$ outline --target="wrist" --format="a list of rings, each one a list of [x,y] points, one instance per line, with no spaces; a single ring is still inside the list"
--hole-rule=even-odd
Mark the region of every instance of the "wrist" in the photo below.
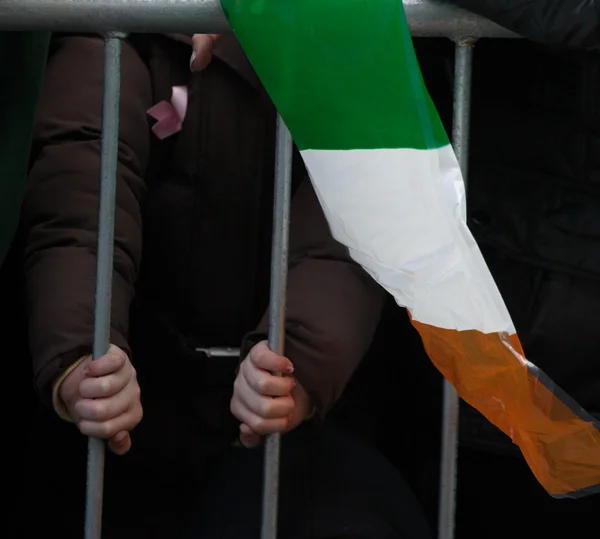
[[[91,356],[87,355],[80,358],[72,364],[57,377],[52,386],[52,405],[54,410],[59,417],[65,421],[72,422],[72,419],[69,414],[66,406],[61,396],[61,392],[60,392],[62,384],[69,375],[84,361]]]

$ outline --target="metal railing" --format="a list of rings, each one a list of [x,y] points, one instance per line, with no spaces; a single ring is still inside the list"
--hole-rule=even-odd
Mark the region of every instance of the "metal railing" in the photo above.
[[[0,0],[0,30],[37,30],[99,32],[105,34],[105,44],[101,176],[94,347],[94,359],[107,352],[110,324],[110,314],[119,102],[120,70],[120,41],[127,32],[144,32],[217,33],[227,31],[228,25],[218,0]],[[466,183],[469,140],[472,62],[473,45],[479,37],[516,38],[515,34],[487,20],[437,0],[404,0],[404,7],[413,37],[444,37],[452,39],[456,46],[455,59],[454,106],[452,141]],[[278,117],[276,148],[271,297],[269,317],[269,344],[274,351],[281,353],[283,344],[291,174],[292,140],[282,120]],[[455,526],[459,399],[453,387],[446,381],[444,386],[438,539],[453,539]],[[101,530],[104,454],[104,442],[90,438],[86,508],[85,539],[101,539]],[[275,539],[277,534],[277,518],[280,436],[270,436],[266,444],[261,539]]]
[[[57,31],[106,32],[110,31],[137,32],[217,33],[227,30],[228,25],[218,0],[0,0],[0,30],[28,30],[43,29]],[[419,37],[517,37],[513,33],[487,20],[438,0],[404,0],[404,6],[412,35]]]

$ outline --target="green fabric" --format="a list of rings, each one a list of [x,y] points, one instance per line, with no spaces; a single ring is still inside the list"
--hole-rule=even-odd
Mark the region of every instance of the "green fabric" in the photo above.
[[[25,185],[34,117],[48,50],[50,33],[16,32],[0,32],[0,106],[0,266],[12,241],[18,222]]]
[[[435,108],[425,88],[414,50],[401,0],[222,0],[221,4],[232,28],[240,41],[256,71],[288,127],[299,149],[319,149],[324,150],[398,148],[430,149],[447,145],[449,141]]]

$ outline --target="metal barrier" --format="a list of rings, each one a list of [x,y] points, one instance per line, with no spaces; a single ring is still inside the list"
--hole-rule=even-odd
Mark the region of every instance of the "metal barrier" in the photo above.
[[[104,62],[101,155],[101,171],[99,205],[99,219],[95,300],[93,358],[97,359],[106,353],[110,344],[111,311],[114,243],[114,227],[119,131],[120,79],[121,39],[123,35],[114,33],[106,35],[104,53]],[[85,539],[100,538],[101,534],[105,445],[103,440],[89,438],[86,491]]]
[[[459,398],[455,389],[448,381],[444,379],[443,392],[442,441],[441,450],[439,503],[438,514],[438,539],[453,539],[455,527],[457,477],[457,464],[459,437],[458,427],[459,423]],[[471,94],[472,66],[473,48],[475,42],[474,38],[455,38],[455,63],[452,142],[466,187],[467,186]]]
[[[218,33],[226,30],[228,26],[218,0],[0,0],[0,29],[11,30],[45,29],[55,31],[105,32],[118,30],[124,32],[151,32]],[[450,5],[441,0],[403,0],[412,35],[418,37],[518,37],[511,32],[487,20]]]
[[[228,25],[218,0],[0,0],[0,30],[36,30],[100,32],[105,34],[105,44],[101,171],[94,346],[93,359],[105,354],[109,345],[118,132],[120,76],[120,40],[125,36],[124,32],[146,32],[217,33],[227,31]],[[514,38],[519,36],[487,20],[438,0],[403,0],[411,32],[414,37],[448,37],[456,44],[455,61],[454,105],[452,141],[466,183],[467,178],[471,93],[472,53],[475,42],[479,37]],[[279,116],[277,120],[271,292],[269,315],[269,345],[278,354],[283,351],[291,175],[292,139]],[[438,539],[453,539],[455,524],[459,399],[453,387],[446,381],[444,385]],[[89,443],[86,506],[85,539],[101,539],[101,528],[104,460],[104,442],[91,438]],[[280,435],[268,436],[265,449],[265,465],[261,539],[275,539],[277,535]]]

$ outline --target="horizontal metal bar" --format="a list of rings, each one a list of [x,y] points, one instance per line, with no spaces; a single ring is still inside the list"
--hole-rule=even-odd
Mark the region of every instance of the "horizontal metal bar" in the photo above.
[[[228,25],[221,8],[219,0],[0,0],[0,30],[38,30],[96,32],[114,31],[164,33],[219,33],[228,30]],[[504,38],[518,36],[487,20],[450,5],[442,0],[403,0],[412,35],[416,37],[491,37]]]
[[[228,25],[218,0],[0,0],[0,29],[11,30],[34,30],[43,29],[58,31],[104,32],[114,30],[135,33],[149,32],[156,33],[219,33],[228,30]]]
[[[516,38],[520,36],[484,18],[450,4],[443,0],[403,0],[406,14],[413,37],[480,38],[484,37],[495,38]]]

